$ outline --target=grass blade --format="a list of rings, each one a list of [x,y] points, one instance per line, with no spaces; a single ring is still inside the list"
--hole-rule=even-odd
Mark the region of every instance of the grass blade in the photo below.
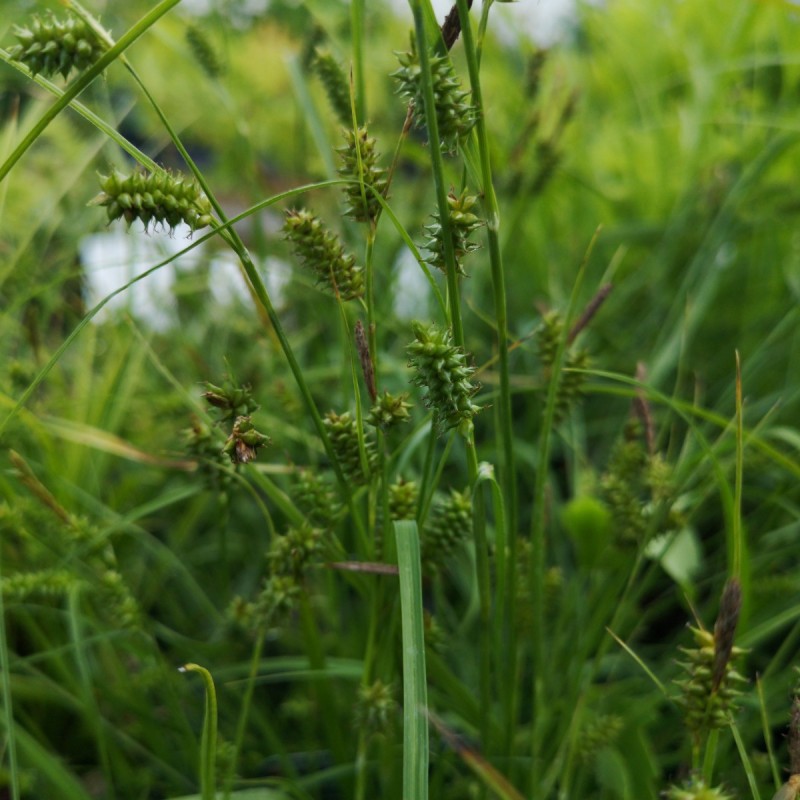
[[[402,628],[404,734],[403,769],[403,797],[415,800],[428,800],[428,755],[429,751],[428,734],[426,677],[419,536],[416,522],[404,520],[394,522],[399,567]]]

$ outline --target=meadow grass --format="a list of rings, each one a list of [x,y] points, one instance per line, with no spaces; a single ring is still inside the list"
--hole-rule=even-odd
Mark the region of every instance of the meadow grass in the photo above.
[[[190,16],[176,0],[92,10],[72,0],[53,17],[21,0],[0,23],[0,197],[1,389],[0,612],[3,782],[11,798],[489,798],[792,798],[800,795],[800,725],[797,698],[798,597],[797,260],[794,114],[800,80],[792,5],[615,1],[579,7],[563,41],[545,51],[514,31],[515,6],[458,0],[444,21],[420,0],[399,17],[381,3],[276,3],[253,17],[241,3]],[[152,245],[143,268],[90,308],[85,242],[104,229]],[[114,304],[170,270],[166,323]],[[168,236],[179,246],[154,254]]]

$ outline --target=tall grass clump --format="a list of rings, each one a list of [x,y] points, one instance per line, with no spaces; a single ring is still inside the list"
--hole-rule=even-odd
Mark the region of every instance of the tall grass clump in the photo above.
[[[10,798],[500,798],[504,800],[797,798],[800,794],[797,532],[800,528],[796,145],[798,19],[789,5],[612,1],[579,6],[547,48],[523,32],[524,5],[458,0],[439,18],[428,0],[411,0],[402,10],[361,0],[185,8],[176,0],[96,6],[65,0],[59,9],[14,0],[0,24],[0,460],[0,791]]]

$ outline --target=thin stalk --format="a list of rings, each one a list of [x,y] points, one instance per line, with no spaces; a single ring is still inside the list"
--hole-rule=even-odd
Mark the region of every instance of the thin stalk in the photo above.
[[[436,106],[422,4],[419,0],[409,0],[414,18],[417,48],[420,60],[422,89],[429,142],[429,148],[442,236],[448,293],[449,320],[455,344],[464,350],[464,337],[456,259],[453,245],[443,159],[440,144]],[[491,681],[490,671],[491,655],[490,597],[488,552],[485,528],[485,506],[482,494],[473,492],[473,528],[481,618],[486,624],[481,626],[480,665],[481,735],[485,747],[488,743]],[[466,438],[466,450],[469,484],[474,487],[478,478],[478,463],[474,440],[474,433],[471,428]],[[430,3],[425,4],[430,11]]]
[[[531,534],[531,572],[532,638],[532,674],[531,697],[533,702],[532,711],[530,781],[529,793],[533,797],[539,797],[539,779],[540,731],[536,717],[543,704],[544,694],[545,662],[544,609],[546,502],[546,492],[549,472],[550,452],[555,423],[556,401],[566,347],[569,327],[568,323],[559,341],[552,367],[543,421],[539,439],[539,458],[535,477]],[[575,314],[579,292],[586,270],[589,257],[599,234],[599,227],[593,237],[578,271],[571,295],[567,316],[567,323],[571,321]]]
[[[205,704],[204,721],[201,742],[200,767],[200,776],[201,796],[202,800],[213,800],[216,796],[217,717],[218,713],[216,693],[212,676],[208,670],[197,664],[189,663],[180,668],[181,672],[195,671],[199,672],[204,682],[205,690]]]
[[[14,718],[10,674],[10,667],[3,594],[0,590],[0,680],[2,688],[3,706],[3,723],[6,739],[6,748],[8,755],[10,789],[12,800],[21,800],[21,793],[19,779],[19,769],[17,753],[17,739],[16,724]],[[0,579],[3,573],[0,569]]]
[[[250,662],[250,668],[239,714],[234,741],[233,754],[231,761],[231,772],[224,778],[225,798],[229,798],[237,763],[239,758],[255,686],[258,669],[265,640],[266,631],[263,627],[257,635]]]
[[[70,632],[75,652],[75,659],[79,674],[84,706],[88,713],[97,741],[98,755],[102,769],[108,783],[107,793],[110,800],[115,797],[112,772],[108,749],[108,744],[101,713],[98,705],[92,680],[90,665],[87,656],[88,645],[84,636],[82,626],[80,622],[80,589],[75,587],[69,591],[68,599]]]
[[[364,61],[364,27],[363,23],[365,11],[364,0],[352,0],[351,7],[351,26],[353,61],[353,68],[355,88],[355,108],[358,124],[364,124],[366,120],[366,95]]]
[[[507,513],[506,517],[505,544],[508,549],[506,577],[502,588],[507,615],[503,623],[506,629],[508,658],[505,666],[506,710],[513,708],[513,693],[515,688],[513,655],[516,651],[515,598],[517,550],[517,521],[518,517],[515,460],[514,455],[508,349],[508,327],[505,283],[499,235],[500,215],[497,199],[494,189],[488,135],[486,127],[479,68],[479,58],[470,20],[467,0],[457,0],[463,42],[470,80],[473,104],[477,109],[476,135],[479,151],[482,183],[481,190],[486,219],[493,290],[495,323],[499,366],[500,388],[498,444],[503,456],[500,478]],[[506,739],[503,752],[510,757],[512,721],[509,717],[506,721]],[[484,15],[488,14],[489,2],[484,4]]]

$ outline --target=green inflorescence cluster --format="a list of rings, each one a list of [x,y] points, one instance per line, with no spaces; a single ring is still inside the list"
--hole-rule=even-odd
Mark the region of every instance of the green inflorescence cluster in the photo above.
[[[356,265],[354,256],[346,254],[337,236],[326,229],[321,220],[308,210],[288,210],[284,226],[284,232],[287,239],[292,245],[295,254],[311,272],[315,274],[319,285],[325,286],[335,295],[344,300],[358,299],[364,295],[364,282],[363,269]]]
[[[14,26],[13,32],[19,43],[9,48],[9,55],[14,59],[24,64],[34,75],[39,74],[49,77],[60,73],[65,80],[72,71],[81,72],[96,62],[107,48],[98,35],[86,22],[74,16],[59,19],[51,15],[44,19],[35,15],[26,27]]]
[[[129,226],[136,220],[141,220],[146,230],[151,222],[167,226],[171,233],[181,223],[188,225],[193,231],[211,225],[213,221],[211,204],[194,179],[184,175],[161,170],[151,173],[138,170],[126,176],[114,169],[108,176],[100,175],[101,191],[89,204],[106,207],[109,223],[123,218]]]

